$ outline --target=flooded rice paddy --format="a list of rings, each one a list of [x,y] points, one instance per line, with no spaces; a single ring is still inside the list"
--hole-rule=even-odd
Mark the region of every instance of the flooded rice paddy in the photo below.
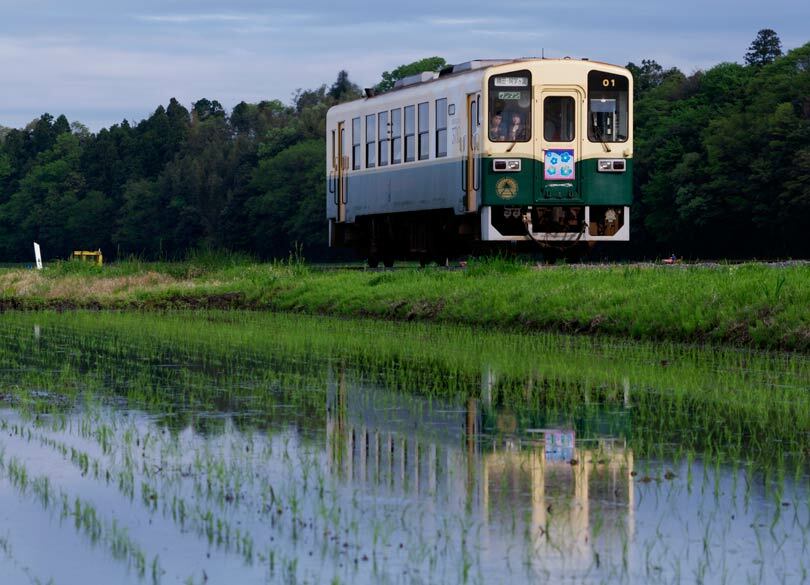
[[[73,313],[0,314],[0,583],[669,583],[794,583],[807,581],[810,562],[810,360],[805,356],[539,335],[508,335],[455,327],[348,321],[307,317],[214,312],[155,315]]]

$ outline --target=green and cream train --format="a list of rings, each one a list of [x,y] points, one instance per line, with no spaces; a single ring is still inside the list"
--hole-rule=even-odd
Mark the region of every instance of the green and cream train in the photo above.
[[[447,67],[438,73],[428,72],[398,81],[393,90],[376,95],[367,89],[365,98],[331,107],[327,116],[327,212],[330,246],[352,247],[374,267],[381,261],[390,266],[394,258],[441,259],[496,242],[536,242],[552,250],[602,241],[628,241],[632,193],[632,75],[622,67],[586,60],[519,59],[515,60],[480,60]]]

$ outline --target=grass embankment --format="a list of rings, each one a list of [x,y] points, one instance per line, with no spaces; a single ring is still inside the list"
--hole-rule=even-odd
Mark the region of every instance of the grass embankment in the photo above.
[[[39,272],[31,270],[0,270],[0,309],[85,308],[134,309],[195,308],[239,308],[469,324],[513,330],[551,330],[614,335],[638,339],[718,342],[770,349],[810,351],[810,265],[769,266],[754,264],[719,266],[561,266],[541,268],[526,264],[494,260],[473,262],[464,270],[415,269],[383,272],[355,270],[318,271],[298,263],[258,264],[237,259],[198,260],[184,263],[155,263],[125,262],[100,268],[73,263],[59,263]]]

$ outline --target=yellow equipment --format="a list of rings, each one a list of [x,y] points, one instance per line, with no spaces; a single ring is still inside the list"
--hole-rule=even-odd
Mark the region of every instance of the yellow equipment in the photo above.
[[[95,262],[94,263],[99,266],[103,265],[103,256],[100,249],[96,251],[91,251],[79,250],[73,251],[71,260],[87,261]]]

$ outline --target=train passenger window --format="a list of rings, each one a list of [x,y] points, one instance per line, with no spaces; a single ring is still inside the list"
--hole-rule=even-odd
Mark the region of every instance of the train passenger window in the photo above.
[[[401,108],[396,108],[391,111],[391,164],[399,164],[402,160],[402,131]]]
[[[366,115],[366,168],[374,168],[376,165],[376,115]]]
[[[404,108],[405,128],[405,148],[404,161],[407,162],[415,161],[415,106],[408,106]]]
[[[435,103],[436,127],[436,157],[443,157],[447,156],[447,98],[437,99]]]
[[[532,92],[531,73],[527,70],[492,75],[489,81],[489,122],[488,133],[490,141],[499,142],[526,142],[531,139],[532,119]]]
[[[389,135],[388,112],[380,112],[378,116],[378,134],[379,138],[378,159],[379,166],[385,166],[388,164],[389,148]]]
[[[418,155],[419,160],[424,160],[429,158],[429,102],[425,102],[418,105],[418,124],[419,128]]]
[[[598,71],[590,71],[588,75],[588,139],[593,142],[623,142],[628,139],[629,131],[629,79],[622,75]]]
[[[357,117],[352,120],[352,169],[357,170],[361,168],[361,118]]]
[[[544,98],[543,105],[544,140],[550,142],[569,142],[575,139],[575,102],[572,97],[558,96]]]

